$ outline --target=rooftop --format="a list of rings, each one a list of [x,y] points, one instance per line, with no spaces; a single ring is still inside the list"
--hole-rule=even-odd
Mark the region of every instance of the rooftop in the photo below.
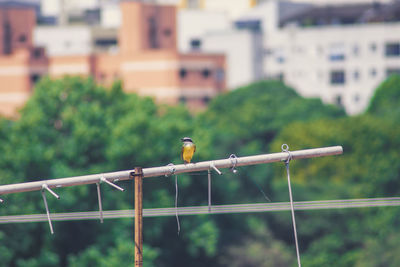
[[[280,21],[280,26],[284,26],[290,24],[296,24],[302,27],[330,25],[357,24],[379,22],[393,22],[400,21],[400,1],[395,1],[390,3],[380,3],[376,2],[372,3],[352,4],[335,5],[315,6],[291,17],[289,17]]]

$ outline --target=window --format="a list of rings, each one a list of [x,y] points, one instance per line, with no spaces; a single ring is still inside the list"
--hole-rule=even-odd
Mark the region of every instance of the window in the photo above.
[[[353,52],[354,56],[358,56],[359,54],[359,46],[357,45],[356,44],[353,48]]]
[[[334,43],[330,45],[329,50],[329,60],[332,61],[341,61],[345,60],[345,47],[343,43]]]
[[[370,76],[372,77],[376,77],[377,73],[376,69],[374,68],[373,67],[370,71]]]
[[[400,68],[389,68],[386,70],[386,74],[387,76],[394,75],[400,75]]]
[[[179,103],[184,104],[187,102],[187,98],[184,96],[180,96],[179,99]]]
[[[220,82],[224,81],[225,77],[225,73],[223,69],[217,69],[215,76],[217,81]]]
[[[22,34],[21,34],[18,39],[18,41],[22,43],[26,42],[26,38],[27,40],[26,35]]]
[[[357,80],[355,81],[359,80],[360,75],[358,70],[354,71],[353,77],[354,75],[354,80]]]
[[[385,53],[386,57],[396,57],[400,56],[400,43],[388,43],[386,44],[385,45]]]
[[[208,78],[209,77],[211,73],[210,70],[206,69],[205,68],[202,72],[202,76],[205,78]]]
[[[201,46],[201,40],[199,39],[191,39],[190,44],[191,49],[196,51],[200,50]]]
[[[32,83],[33,84],[37,83],[40,79],[42,77],[38,74],[32,74],[30,77],[30,79]]]
[[[341,95],[337,95],[335,98],[335,103],[337,106],[341,106],[342,108],[343,105],[342,100],[342,96]]]
[[[235,22],[235,27],[240,30],[249,30],[255,32],[259,32],[261,29],[261,21],[256,19],[248,19],[246,20],[240,20]]]
[[[184,68],[180,69],[179,74],[180,78],[183,79],[187,76],[187,72],[186,69],[182,69]]]
[[[95,45],[97,46],[104,47],[113,46],[117,45],[117,39],[113,38],[106,38],[102,39],[99,39],[95,40]]]
[[[12,34],[11,25],[10,25],[7,20],[3,25],[4,36],[3,41],[3,50],[4,54],[11,54],[12,52],[12,46],[11,42],[12,38]]]
[[[377,45],[375,43],[371,43],[370,46],[370,51],[372,52],[376,52],[377,48]]]
[[[164,36],[168,37],[171,36],[172,32],[170,29],[164,29],[163,32]]]
[[[202,99],[204,104],[208,104],[210,102],[211,98],[208,96],[204,96],[206,97],[202,97],[204,98]]]
[[[275,50],[275,60],[276,62],[281,64],[285,62],[285,54],[283,49],[279,48]]]
[[[331,71],[330,76],[330,83],[333,85],[341,85],[345,84],[345,72],[342,70],[337,70],[335,71]]]
[[[281,64],[285,62],[285,58],[283,56],[279,56],[277,57],[276,58],[276,62]]]
[[[155,17],[149,17],[148,20],[149,28],[148,37],[149,43],[149,47],[154,49],[159,48],[158,40],[157,35],[157,22]]]
[[[345,60],[345,55],[343,54],[333,54],[329,55],[330,62],[331,61],[341,61]]]
[[[34,48],[33,53],[33,57],[37,59],[42,57],[43,53],[42,54],[43,50],[44,49],[38,48]]]

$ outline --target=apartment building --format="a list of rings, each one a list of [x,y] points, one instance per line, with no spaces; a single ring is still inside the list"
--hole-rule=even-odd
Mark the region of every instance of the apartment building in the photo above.
[[[343,106],[348,114],[357,114],[364,111],[367,107],[376,87],[389,75],[395,73],[400,74],[400,2],[392,2],[385,4],[374,3],[328,6],[313,6],[293,16],[278,20],[274,31],[266,32],[269,36],[265,43],[265,50],[264,65],[266,77],[279,78],[295,88],[302,95],[306,97],[320,97],[324,102]]]
[[[153,97],[160,102],[171,104],[185,102],[191,110],[203,109],[211,98],[225,90],[225,58],[223,54],[187,53],[180,53],[177,49],[176,7],[168,5],[148,4],[136,1],[120,1],[121,25],[119,29],[104,31],[86,26],[56,26],[37,28],[34,9],[9,6],[0,10],[0,18],[3,22],[0,32],[1,51],[0,60],[0,113],[9,116],[15,115],[16,110],[24,104],[31,94],[34,83],[42,76],[60,77],[70,75],[92,76],[100,83],[108,85],[117,79],[121,80],[125,91]]]
[[[208,1],[184,1],[187,7],[180,12],[180,29],[183,33],[179,39],[179,47],[183,50],[219,51],[226,54],[228,79],[227,84],[230,89],[260,79],[280,79],[292,87],[304,97],[319,97],[325,102],[342,106],[348,114],[358,114],[365,110],[377,86],[391,73],[400,73],[400,2],[391,0],[377,1],[356,0],[346,1],[324,1],[298,0],[294,1],[276,0],[259,1],[250,9],[244,9],[235,16],[227,16],[233,12],[220,12],[218,18],[215,10],[207,6]],[[195,31],[191,32],[187,30],[189,22],[193,23]],[[225,10],[232,10],[229,5]]]

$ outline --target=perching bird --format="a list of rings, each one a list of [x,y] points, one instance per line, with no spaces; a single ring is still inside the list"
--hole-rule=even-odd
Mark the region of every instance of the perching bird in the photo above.
[[[181,153],[181,158],[184,162],[185,164],[190,163],[194,153],[196,150],[196,145],[195,145],[190,137],[185,137],[180,140],[183,142]]]

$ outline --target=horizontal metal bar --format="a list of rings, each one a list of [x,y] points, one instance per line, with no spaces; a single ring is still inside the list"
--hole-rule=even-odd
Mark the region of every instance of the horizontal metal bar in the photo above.
[[[240,204],[234,205],[213,205],[210,212],[208,206],[186,207],[179,207],[178,210],[179,215],[219,214],[238,213],[256,213],[263,212],[286,211],[290,210],[290,202],[276,202],[274,203]],[[320,210],[333,209],[356,208],[395,206],[400,206],[400,197],[394,197],[392,198],[355,199],[316,201],[312,201],[294,202],[294,206],[295,210]],[[52,221],[96,220],[99,218],[99,211],[91,211],[89,212],[55,213],[50,214]],[[47,221],[46,214],[33,214],[31,215],[0,216],[0,224],[13,223],[42,222]],[[152,217],[175,216],[176,208],[158,208],[156,209],[143,209],[143,217]],[[112,211],[103,211],[104,219],[130,218],[134,217],[134,210],[116,210]]]
[[[4,185],[0,186],[0,195],[13,193],[42,190],[42,184],[47,184],[48,188],[54,188],[88,184],[94,184],[100,181],[102,176],[108,181],[113,182],[120,180],[131,180],[132,178],[131,173],[134,173],[134,170],[125,170],[127,171],[122,171],[89,175],[39,181],[33,182]],[[284,152],[267,154],[243,157],[236,157],[234,164],[230,158],[217,160],[186,164],[174,165],[174,174],[204,171],[209,170],[211,163],[217,168],[230,168],[234,167],[261,164],[282,161],[286,161],[290,153]],[[338,155],[343,153],[343,148],[340,146],[334,146],[332,147],[328,147],[302,150],[294,151],[290,151],[292,160],[296,159],[320,157],[325,156]],[[143,168],[143,177],[152,177],[168,175],[172,174],[170,165],[161,167]]]

